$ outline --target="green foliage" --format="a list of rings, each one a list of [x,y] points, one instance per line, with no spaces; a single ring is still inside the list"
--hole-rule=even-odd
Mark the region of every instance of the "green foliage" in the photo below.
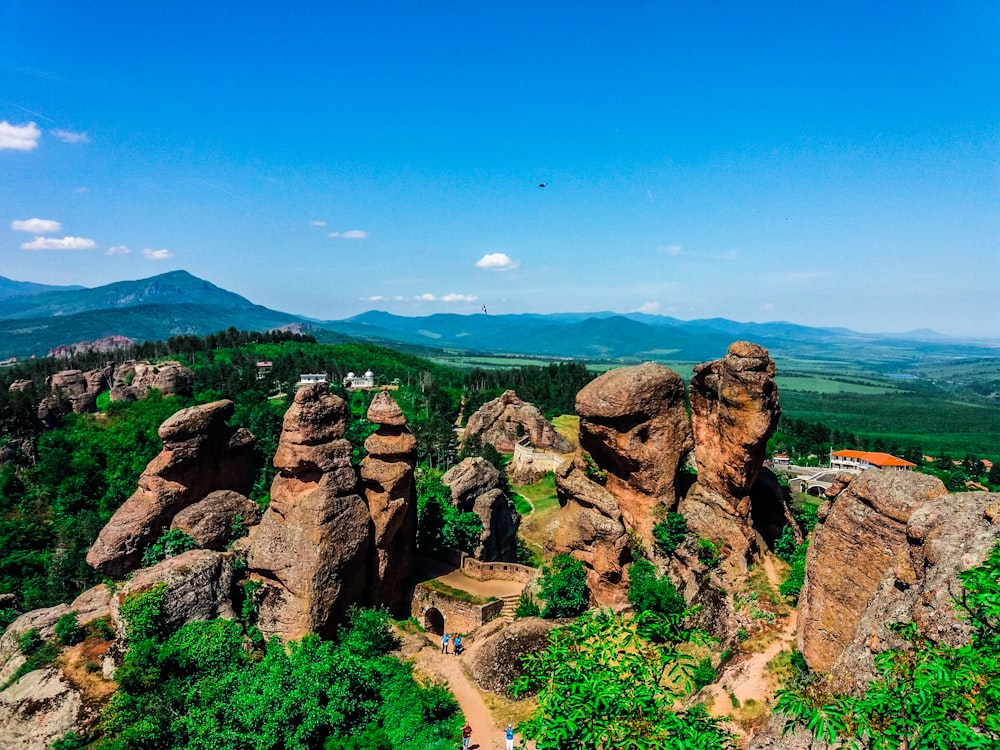
[[[584,466],[584,472],[587,477],[599,484],[603,484],[606,480],[607,476],[607,472],[601,469],[587,452],[583,454]]]
[[[688,692],[692,668],[691,659],[678,651],[678,641],[656,644],[642,636],[645,622],[657,617],[648,612],[631,619],[608,612],[591,612],[568,625],[551,631],[546,650],[524,657],[525,673],[512,687],[517,696],[537,691],[538,705],[531,717],[519,727],[541,750],[617,748],[718,749],[734,747],[733,740],[701,707],[674,713],[674,700]],[[675,628],[685,638],[694,637]]]
[[[970,642],[957,648],[928,641],[913,623],[896,623],[888,626],[908,644],[905,648],[879,654],[876,659],[877,678],[858,696],[830,695],[814,682],[778,693],[777,709],[786,715],[786,731],[799,725],[819,738],[853,740],[872,750],[957,750],[994,749],[1000,745],[1000,544],[995,545],[985,564],[959,575],[965,592],[957,604],[973,626]]]
[[[26,656],[30,656],[34,654],[43,646],[44,642],[37,628],[31,628],[20,635],[18,639],[18,647],[22,654]]]
[[[450,750],[461,721],[454,700],[440,686],[420,687],[413,679],[410,666],[387,654],[396,645],[386,612],[355,610],[336,641],[324,641],[314,635],[285,645],[274,639],[263,652],[247,653],[239,621],[214,620],[188,623],[169,635],[160,631],[153,640],[132,639],[118,675],[120,688],[111,701],[104,717],[102,747],[119,750],[315,750],[319,748],[385,748],[389,750]]]
[[[483,528],[481,519],[472,511],[463,511],[452,504],[450,489],[440,481],[443,471],[421,466],[417,479],[417,512],[418,518],[417,545],[420,550],[429,553],[449,549],[458,549],[470,554],[478,545]]]
[[[578,616],[588,609],[588,592],[586,586],[586,575],[582,562],[567,554],[561,554],[554,557],[550,563],[543,568],[540,580],[540,598],[546,603],[542,612],[543,618],[552,619]]]
[[[778,554],[790,564],[790,571],[787,579],[779,585],[779,590],[782,595],[787,596],[796,602],[804,584],[805,575],[806,557],[808,549],[808,542],[806,541],[794,547],[793,553],[787,558]]]
[[[21,614],[18,610],[11,608],[0,608],[0,630],[5,630]]]
[[[659,576],[655,567],[649,561],[639,558],[629,568],[629,585],[628,600],[640,611],[650,611],[667,615],[679,614],[685,611],[686,604],[682,596],[678,594],[674,585],[668,575]]]
[[[129,596],[122,604],[119,611],[124,623],[124,632],[126,640],[139,642],[144,641],[153,641],[157,642],[165,636],[164,610],[167,588],[166,583],[160,582],[147,591]]]
[[[705,657],[699,661],[692,673],[691,678],[696,691],[714,682],[717,676],[716,670],[712,665],[712,661],[710,657]]]
[[[63,645],[68,646],[74,645],[82,641],[85,637],[85,631],[80,626],[75,612],[70,611],[59,618],[55,625],[54,629],[56,636]]]
[[[85,750],[90,743],[87,738],[74,732],[69,732],[50,746],[50,750]]]
[[[653,529],[653,534],[656,545],[664,554],[672,554],[683,541],[688,531],[685,517],[681,514],[676,512],[668,512],[663,520],[657,523]]]
[[[720,558],[720,553],[717,545],[710,540],[706,539],[699,539],[697,546],[697,558],[703,563],[711,567],[719,562]]]
[[[784,526],[782,533],[775,541],[773,545],[773,552],[781,559],[787,562],[791,562],[797,546],[792,528],[789,526]]]
[[[196,548],[197,544],[194,539],[179,529],[168,529],[163,532],[160,537],[145,550],[142,559],[142,566],[147,567],[168,558]]]
[[[491,369],[473,368],[466,377],[466,400],[464,414],[471,414],[488,401],[498,397],[505,390],[515,390],[520,398],[533,404],[549,419],[560,414],[575,414],[575,395],[598,374],[582,363],[570,362],[560,362],[542,366],[527,365],[506,369]]]
[[[532,617],[538,617],[542,613],[538,603],[529,591],[524,590],[520,594],[515,612],[515,618]]]

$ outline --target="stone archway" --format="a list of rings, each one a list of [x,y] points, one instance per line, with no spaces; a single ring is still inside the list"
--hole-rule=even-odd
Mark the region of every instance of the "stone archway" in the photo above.
[[[444,635],[444,616],[436,607],[432,607],[424,612],[424,626],[426,631],[439,635]]]

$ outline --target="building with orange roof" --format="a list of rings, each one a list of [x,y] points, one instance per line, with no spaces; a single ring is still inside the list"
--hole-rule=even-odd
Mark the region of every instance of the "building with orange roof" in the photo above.
[[[887,453],[877,452],[871,452],[846,449],[830,452],[830,468],[850,472],[859,472],[871,468],[912,471],[915,464]]]

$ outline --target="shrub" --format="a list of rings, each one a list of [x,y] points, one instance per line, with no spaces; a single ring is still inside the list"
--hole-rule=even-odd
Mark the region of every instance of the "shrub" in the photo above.
[[[686,604],[683,597],[679,595],[669,576],[659,576],[655,568],[649,561],[640,558],[629,567],[630,579],[628,597],[629,602],[636,606],[638,611],[651,611],[661,614],[681,614],[686,610]]]
[[[167,558],[175,556],[197,547],[195,540],[179,529],[170,529],[163,532],[160,537],[147,548],[143,555],[142,562],[143,567],[151,566]]]
[[[11,608],[0,608],[0,631],[5,630],[21,614],[18,610]]]
[[[599,484],[603,484],[606,481],[607,475],[606,471],[600,469],[592,457],[589,454],[583,453],[584,465],[584,472],[587,477]]]
[[[75,612],[70,611],[59,618],[54,628],[57,638],[66,646],[72,646],[82,641],[85,636],[85,632],[80,626]]]
[[[711,657],[705,657],[699,661],[691,676],[695,691],[699,690],[715,681],[717,676],[716,671],[712,665]]]
[[[561,554],[554,557],[549,565],[544,566],[540,582],[540,596],[545,602],[542,617],[549,619],[578,616],[588,609],[588,592],[586,586],[586,574],[582,563],[568,554]]]
[[[30,656],[36,653],[42,646],[44,642],[37,628],[31,628],[20,635],[18,642],[19,649],[23,655]]]
[[[804,584],[806,557],[808,546],[808,542],[804,542],[797,546],[794,553],[789,561],[791,567],[789,573],[788,577],[779,587],[780,593],[791,598],[797,602],[798,597]]]
[[[688,531],[685,517],[681,514],[676,512],[669,512],[665,518],[654,526],[653,534],[656,545],[664,554],[672,554],[683,541]]]
[[[522,591],[519,597],[515,613],[515,618],[532,617],[536,617],[540,615],[541,610],[535,598],[528,591]]]
[[[712,541],[705,539],[699,539],[697,550],[697,554],[699,561],[709,566],[715,565],[720,559],[718,547]]]

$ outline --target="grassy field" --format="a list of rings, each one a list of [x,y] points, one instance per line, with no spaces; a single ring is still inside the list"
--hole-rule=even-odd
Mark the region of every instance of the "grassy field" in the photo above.
[[[536,558],[536,565],[544,560],[544,533],[547,526],[551,523],[559,509],[553,474],[548,474],[539,481],[531,485],[513,485],[512,489],[515,494],[515,503],[523,517],[519,532]],[[529,506],[529,513],[521,512],[520,507],[522,503]]]

